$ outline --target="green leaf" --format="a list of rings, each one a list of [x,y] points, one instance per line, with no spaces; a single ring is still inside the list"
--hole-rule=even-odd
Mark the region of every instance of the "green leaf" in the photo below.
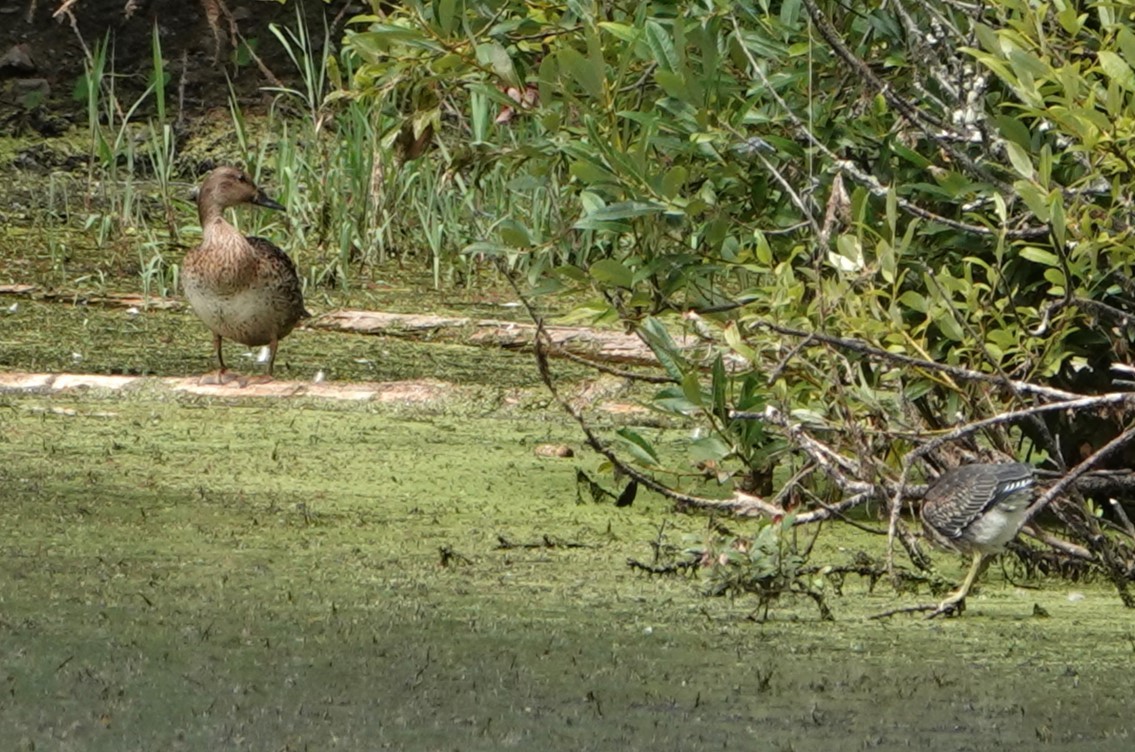
[[[714,461],[720,461],[732,453],[733,448],[715,433],[691,442],[689,449],[690,459],[695,462]]]
[[[961,342],[965,340],[965,333],[963,328],[956,320],[951,311],[944,310],[934,319],[943,335],[952,340],[957,342]]]
[[[724,420],[727,416],[726,401],[726,392],[728,381],[723,359],[719,353],[715,359],[711,370],[712,408],[715,415],[719,418]]]
[[[1012,66],[1022,80],[1029,79],[1047,79],[1052,78],[1054,72],[1051,66],[1035,55],[1023,49],[1015,47],[1010,50],[1009,59]]]
[[[587,273],[574,265],[564,264],[554,268],[553,271],[556,275],[578,282],[583,282],[587,280]]]
[[[651,349],[669,376],[679,382],[683,379],[684,372],[689,368],[685,359],[680,353],[669,333],[659,320],[654,317],[647,317],[639,324],[638,331],[641,337]]]
[[[756,359],[756,353],[742,338],[736,322],[731,321],[724,328],[723,333],[726,343],[733,351],[745,358],[751,362]]]
[[[668,198],[673,198],[678,195],[687,178],[688,172],[686,168],[679,165],[672,168],[666,172],[661,181],[661,193]]]
[[[984,24],[978,23],[972,27],[981,45],[987,52],[1000,56],[1003,54],[1000,39],[995,31],[990,27]]]
[[[657,467],[661,464],[657,454],[651,443],[634,430],[624,427],[617,431],[618,436],[624,440],[624,445],[637,462],[644,465]]]
[[[1064,247],[1066,242],[1067,228],[1062,197],[1059,192],[1054,191],[1051,203],[1051,212],[1050,225],[1054,238],[1055,243],[1057,247]]]
[[[781,24],[786,28],[796,28],[800,15],[800,0],[782,0],[779,18]]]
[[[903,393],[906,399],[912,402],[933,391],[936,386],[934,382],[928,379],[916,379],[906,384],[903,390]]]
[[[602,99],[604,91],[605,79],[605,72],[602,67],[594,64],[575,49],[569,48],[563,48],[558,53],[559,74],[567,87],[576,82],[589,97],[596,99]]]
[[[634,27],[624,24],[612,22],[599,22],[599,28],[611,34],[621,41],[634,44],[639,41],[642,36],[640,30]]]
[[[608,205],[588,213],[585,218],[593,222],[609,222],[660,213],[665,210],[665,205],[655,202],[626,201]]]
[[[1048,193],[1039,186],[1025,180],[1018,180],[1012,184],[1017,193],[1026,204],[1031,212],[1042,222],[1046,222],[1050,219]]]
[[[661,70],[671,72],[678,72],[681,68],[681,62],[671,36],[663,26],[652,18],[646,22],[645,29],[646,42],[651,51],[655,61]]]
[[[690,402],[682,393],[680,387],[671,386],[661,389],[651,401],[652,406],[659,410],[673,414],[687,417],[695,414],[699,411],[698,407]]]
[[[912,310],[922,313],[926,313],[929,309],[929,304],[925,297],[921,294],[913,290],[907,290],[899,296],[898,301],[900,304]]]
[[[1013,141],[1005,141],[1004,143],[1010,162],[1015,170],[1020,176],[1030,180],[1034,179],[1035,175],[1035,171],[1031,159],[1028,154],[1022,146]]]
[[[516,220],[510,219],[506,219],[501,222],[498,227],[498,231],[503,242],[508,245],[514,248],[526,248],[532,245],[532,239],[528,229],[524,224]]]
[[[571,163],[569,167],[569,173],[582,182],[589,185],[594,183],[609,182],[613,181],[615,178],[613,174],[604,168],[589,161],[580,160]]]
[[[1002,114],[995,116],[994,120],[1001,135],[1008,140],[1018,145],[1023,149],[1029,149],[1031,146],[1031,135],[1028,127],[1019,119]]]
[[[1020,256],[1035,263],[1050,267],[1059,267],[1061,266],[1059,257],[1054,253],[1034,246],[1027,246],[1020,251]]]
[[[690,98],[685,78],[679,73],[659,68],[655,72],[655,79],[658,84],[668,96],[683,101],[688,101]]]
[[[1103,71],[1112,81],[1127,91],[1135,91],[1135,73],[1129,65],[1125,62],[1121,56],[1114,52],[1106,50],[1102,50],[1097,53],[1097,58]]]
[[[454,28],[456,0],[439,0],[438,7],[438,23],[442,35],[448,37]]]
[[[1062,269],[1050,268],[1045,270],[1044,275],[1045,280],[1049,282],[1051,286],[1049,293],[1053,295],[1064,295],[1067,282]]]
[[[704,408],[704,396],[698,375],[696,371],[689,371],[683,377],[681,381],[681,385],[684,395],[689,402],[700,408]]]
[[[557,57],[553,55],[546,55],[541,62],[538,69],[537,84],[541,103],[545,108],[561,98],[560,75]]]
[[[599,282],[609,285],[630,289],[634,286],[633,272],[621,262],[613,259],[602,259],[592,264],[589,269],[590,275]]]
[[[1123,59],[1129,61],[1135,61],[1135,35],[1128,26],[1125,25],[1120,27],[1116,36],[1116,43],[1119,48]]]
[[[519,86],[519,80],[511,58],[503,46],[494,41],[477,45],[476,50],[477,60],[483,65],[488,65],[502,81],[512,86]]]

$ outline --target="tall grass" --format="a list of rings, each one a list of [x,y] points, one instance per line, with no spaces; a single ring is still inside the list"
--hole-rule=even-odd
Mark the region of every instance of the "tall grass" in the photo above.
[[[496,104],[492,97],[474,93],[464,114],[441,108],[432,149],[411,160],[396,147],[400,132],[411,117],[393,90],[355,90],[351,55],[332,56],[333,42],[326,26],[315,35],[298,6],[293,27],[271,26],[271,35],[293,67],[292,84],[267,88],[275,97],[265,114],[246,113],[231,81],[229,103],[232,140],[246,168],[288,209],[285,215],[259,211],[239,215],[247,232],[271,235],[293,256],[309,290],[350,291],[390,261],[420,265],[436,288],[455,283],[474,284],[495,267],[483,260],[486,253],[506,256],[507,264],[518,270],[540,269],[556,260],[532,257],[531,249],[511,246],[499,238],[516,228],[540,250],[555,247],[564,220],[558,209],[556,176],[525,174],[521,160],[495,162],[494,154],[521,149],[539,125],[519,118],[505,128],[495,125]],[[151,67],[144,93],[124,104],[114,67],[113,45],[109,36],[94,47],[77,90],[85,97],[90,151],[85,227],[99,247],[128,241],[135,253],[143,293],[165,295],[177,290],[179,251],[171,251],[184,226],[194,224],[183,198],[195,175],[179,175],[177,140],[167,94],[169,76],[156,27],[151,36]]]
[[[327,56],[332,43],[326,28],[317,41],[297,7],[294,29],[271,29],[298,73],[298,85],[268,89],[278,95],[269,124],[276,132],[276,148],[269,161],[275,168],[275,185],[289,211],[294,256],[307,260],[307,284],[350,288],[361,274],[392,259],[421,263],[436,288],[458,281],[472,285],[480,267],[491,268],[479,253],[466,253],[470,246],[503,250],[513,268],[529,268],[528,253],[484,241],[495,237],[503,220],[524,224],[531,238],[553,238],[563,221],[553,198],[558,190],[555,176],[534,177],[516,173],[515,162],[494,164],[493,154],[522,147],[538,125],[519,119],[506,130],[495,127],[496,110],[490,97],[473,94],[465,116],[440,118],[444,131],[434,135],[434,148],[415,159],[405,159],[396,146],[400,131],[417,113],[407,116],[393,91],[375,86],[362,91],[353,88],[352,56]]]
[[[89,150],[84,227],[100,249],[120,241],[134,244],[143,293],[165,295],[176,289],[178,271],[176,263],[168,260],[163,250],[178,234],[175,176],[176,140],[167,109],[166,88],[168,81],[157,26],[151,34],[151,69],[145,90],[125,107],[120,97],[113,62],[113,48],[109,35],[96,44],[85,63],[84,72],[77,85],[77,93],[86,103]],[[152,104],[154,114],[145,118],[140,114]]]

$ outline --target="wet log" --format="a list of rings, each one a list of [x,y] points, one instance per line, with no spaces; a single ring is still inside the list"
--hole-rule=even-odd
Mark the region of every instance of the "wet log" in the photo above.
[[[510,349],[530,349],[537,328],[532,324],[490,319],[478,319],[432,315],[405,314],[352,310],[328,312],[307,323],[309,328],[428,340],[437,339]],[[635,336],[615,331],[565,326],[545,326],[554,348],[608,362],[638,365],[657,365],[657,361],[650,349]]]

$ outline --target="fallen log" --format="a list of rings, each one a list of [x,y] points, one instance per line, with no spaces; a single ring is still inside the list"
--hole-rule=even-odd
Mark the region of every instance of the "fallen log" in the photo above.
[[[475,345],[513,349],[529,349],[537,328],[532,324],[491,319],[478,319],[432,315],[405,314],[352,310],[328,312],[307,323],[307,328],[428,340],[433,339],[453,340]],[[554,347],[577,355],[618,363],[640,365],[658,365],[653,353],[638,337],[620,332],[579,327],[549,325],[544,328]]]
[[[475,319],[467,317],[423,314],[410,314],[357,310],[336,310],[319,315],[305,323],[303,328],[405,338],[425,341],[438,340],[475,346],[530,350],[536,330],[535,324],[494,319]],[[579,326],[545,325],[545,330],[550,340],[549,355],[564,353],[603,363],[656,367],[660,364],[651,349],[636,336],[618,331]],[[187,306],[179,299],[127,294],[53,290],[27,284],[0,284],[0,294],[37,300],[67,302],[77,305],[98,305],[146,310],[182,310]],[[694,362],[707,362],[705,341],[687,332],[673,332],[675,344]],[[730,369],[747,367],[747,362],[736,356],[727,356],[725,365]]]

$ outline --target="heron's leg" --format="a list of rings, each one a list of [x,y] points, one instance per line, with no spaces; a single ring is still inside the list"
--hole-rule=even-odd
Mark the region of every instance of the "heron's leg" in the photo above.
[[[964,601],[974,582],[984,567],[987,560],[986,555],[975,551],[970,569],[962,585],[939,604],[936,610],[931,613],[927,618],[932,618],[944,614],[960,613],[964,608]]]

